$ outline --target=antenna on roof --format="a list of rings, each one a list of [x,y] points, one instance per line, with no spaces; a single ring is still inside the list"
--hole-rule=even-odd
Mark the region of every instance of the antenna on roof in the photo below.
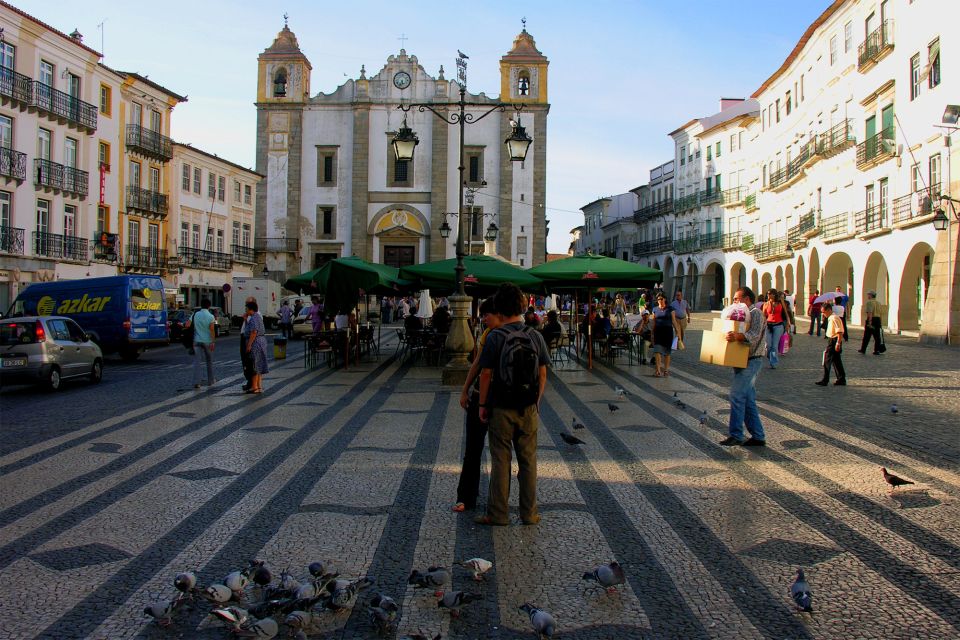
[[[100,46],[101,59],[105,59],[104,46],[104,34],[105,30],[104,26],[107,19],[105,17],[104,20],[98,23],[97,27],[101,33],[101,48]]]

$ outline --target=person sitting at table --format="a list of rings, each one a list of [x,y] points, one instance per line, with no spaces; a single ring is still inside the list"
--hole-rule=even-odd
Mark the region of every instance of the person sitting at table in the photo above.
[[[562,326],[559,322],[557,313],[554,309],[547,312],[547,317],[546,321],[540,329],[546,342],[550,344],[551,340],[559,340],[559,339],[563,332]]]
[[[411,312],[404,319],[404,330],[407,335],[412,335],[422,330],[423,328],[423,320]]]
[[[598,338],[604,338],[608,337],[612,329],[612,326],[609,315],[609,310],[603,308],[597,315],[593,325],[593,335]]]
[[[431,326],[437,333],[444,334],[448,333],[451,322],[451,316],[447,306],[441,305],[436,308],[431,319]]]
[[[529,306],[525,313],[524,318],[524,325],[534,328],[539,328],[540,324],[540,320],[536,313],[534,306]]]

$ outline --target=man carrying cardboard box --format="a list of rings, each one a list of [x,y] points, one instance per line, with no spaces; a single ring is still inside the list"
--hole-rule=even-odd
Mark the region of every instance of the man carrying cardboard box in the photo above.
[[[734,331],[727,332],[726,341],[745,343],[749,345],[749,353],[746,368],[735,367],[730,396],[729,436],[719,443],[723,446],[765,446],[765,435],[756,402],[755,381],[763,364],[766,348],[764,338],[766,330],[766,323],[763,312],[753,306],[756,300],[752,290],[747,287],[741,287],[734,294],[733,301],[746,304],[750,310],[749,325],[745,333]],[[749,439],[744,439],[744,426],[750,435]]]

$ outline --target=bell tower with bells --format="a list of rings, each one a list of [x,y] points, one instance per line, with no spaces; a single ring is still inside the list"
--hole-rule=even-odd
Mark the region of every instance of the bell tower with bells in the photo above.
[[[534,39],[526,30],[526,19],[522,19],[523,29],[515,39],[511,50],[500,59],[501,80],[501,91],[500,98],[502,102],[532,104],[544,104],[548,103],[547,90],[547,68],[550,62],[537,48]]]
[[[288,15],[284,14],[284,25],[271,46],[263,51],[258,58],[258,80],[257,103],[301,103],[309,100],[310,90],[310,74],[312,67],[309,61],[300,49],[296,37],[287,24]]]

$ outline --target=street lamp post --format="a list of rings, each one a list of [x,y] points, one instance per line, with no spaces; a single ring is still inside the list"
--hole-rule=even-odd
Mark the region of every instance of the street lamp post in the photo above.
[[[414,107],[420,112],[428,111],[449,125],[457,125],[459,129],[459,186],[455,276],[456,294],[449,298],[452,314],[452,322],[446,345],[452,356],[451,362],[443,370],[443,384],[462,384],[469,368],[468,357],[474,346],[474,340],[467,324],[471,299],[464,290],[464,226],[465,152],[464,134],[466,125],[478,122],[495,111],[504,112],[509,107],[517,111],[517,119],[510,122],[513,126],[511,134],[505,141],[511,161],[523,162],[532,141],[520,123],[519,113],[524,106],[501,103],[474,103],[465,101],[467,57],[461,53],[457,59],[459,94],[458,102],[400,104],[397,108],[404,112],[404,122],[392,141],[393,150],[398,161],[412,161],[415,148],[419,142],[415,133],[407,126],[406,115]],[[478,115],[466,111],[466,107],[479,107],[487,110]],[[450,229],[445,220],[440,230],[449,234]],[[453,113],[448,114],[439,110],[454,107]]]

